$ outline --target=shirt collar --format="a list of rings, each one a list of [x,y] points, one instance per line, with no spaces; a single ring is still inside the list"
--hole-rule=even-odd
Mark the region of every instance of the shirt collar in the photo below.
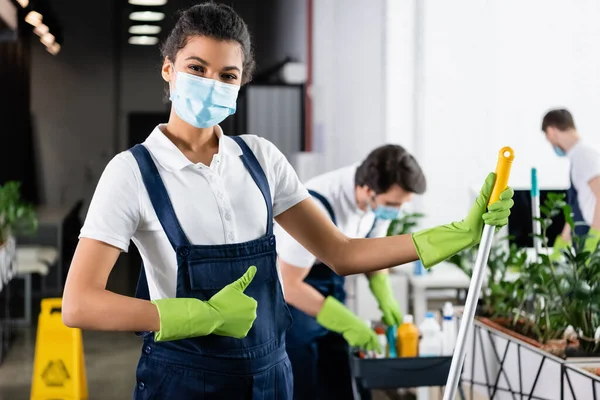
[[[344,178],[344,183],[342,186],[343,197],[344,197],[350,206],[353,211],[359,214],[365,214],[365,211],[361,210],[357,205],[356,192],[356,188],[355,177],[359,164],[353,164],[348,170],[348,176]]]
[[[149,149],[156,160],[163,168],[171,172],[181,170],[193,164],[163,132],[167,124],[160,124],[151,133],[144,143]],[[233,139],[223,134],[221,127],[217,124],[215,132],[219,140],[218,151],[216,157],[221,158],[229,156],[239,156],[243,153],[241,149]]]

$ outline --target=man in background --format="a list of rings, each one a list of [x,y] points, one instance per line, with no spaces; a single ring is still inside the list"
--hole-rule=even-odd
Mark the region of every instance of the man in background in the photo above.
[[[557,156],[569,158],[570,164],[570,179],[571,183],[568,193],[567,200],[573,211],[573,217],[575,222],[585,223],[585,225],[576,227],[575,232],[571,232],[569,224],[565,223],[561,235],[556,238],[552,258],[556,259],[561,257],[561,250],[572,244],[572,234],[581,235],[588,235],[583,248],[587,251],[595,251],[600,238],[600,153],[588,144],[582,140],[576,128],[572,114],[567,109],[555,109],[547,112],[542,121],[542,129],[548,141],[552,146]]]
[[[344,277],[337,275],[282,229],[276,226],[277,250],[284,287],[284,294],[293,318],[293,325],[287,332],[286,349],[292,365],[294,380],[294,399],[353,399],[348,355],[349,351],[348,345],[368,350],[378,350],[379,344],[375,331],[344,305],[345,298]],[[399,217],[400,209],[410,201],[414,194],[423,194],[426,188],[425,176],[417,162],[403,147],[396,145],[385,145],[372,151],[360,165],[356,164],[323,174],[308,181],[306,187],[319,207],[346,236],[355,238],[386,236],[389,222]],[[389,326],[399,325],[402,321],[401,311],[392,291],[387,272],[379,271],[367,275],[370,288],[378,303],[383,315],[383,322]]]

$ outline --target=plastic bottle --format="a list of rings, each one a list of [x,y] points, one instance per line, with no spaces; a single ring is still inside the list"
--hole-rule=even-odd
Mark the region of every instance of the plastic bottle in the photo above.
[[[387,357],[390,358],[396,358],[397,356],[396,343],[397,345],[397,339],[396,335],[397,331],[397,327],[395,326],[389,326],[387,329],[386,333],[387,337]]]
[[[365,358],[369,358],[369,359],[377,357],[376,352],[372,350],[365,350]],[[373,329],[373,324],[371,320],[364,320],[365,324],[371,329]]]
[[[387,353],[386,349],[387,345],[387,339],[386,335],[385,330],[382,326],[378,325],[375,329],[381,349],[381,353],[376,353],[376,358],[386,358],[386,353]]]
[[[430,312],[427,312],[425,319],[419,327],[422,337],[419,346],[419,357],[434,357],[442,355],[442,339],[441,328],[435,318],[434,313]]]
[[[414,263],[413,271],[413,275],[418,276],[424,275],[427,274],[427,271],[420,260],[416,260]]]
[[[412,315],[408,314],[404,316],[403,323],[399,326],[397,336],[397,349],[399,357],[415,357],[418,355],[419,339],[419,331],[413,322],[414,320]]]
[[[442,347],[444,356],[449,356],[453,355],[454,348],[456,343],[457,333],[456,321],[454,317],[454,310],[453,306],[451,302],[446,302],[444,305],[443,312],[442,331],[443,343]]]

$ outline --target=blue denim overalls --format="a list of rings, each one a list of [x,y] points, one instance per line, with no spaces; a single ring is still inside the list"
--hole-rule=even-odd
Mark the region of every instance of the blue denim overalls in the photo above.
[[[268,181],[260,165],[252,152],[240,137],[232,137],[242,149],[241,159],[262,193],[266,203],[268,216],[265,236],[245,243],[218,245],[196,245],[189,242],[178,221],[163,182],[148,150],[141,144],[130,149],[139,165],[144,183],[157,216],[176,254],[178,267],[176,297],[208,300],[217,292],[243,275],[252,264],[257,267],[257,273],[245,293],[257,301],[257,317],[246,338],[238,339],[215,335],[165,342],[155,342],[153,332],[138,333],[145,338],[136,374],[135,400],[258,399],[264,400],[291,399],[293,388],[291,365],[285,350],[285,334],[291,323],[291,317],[283,296],[276,265],[276,245],[273,233],[273,211]],[[137,298],[150,299],[145,273],[142,267],[136,293]]]
[[[286,344],[287,352],[292,363],[294,383],[294,400],[303,400],[354,399],[349,362],[349,347],[347,342],[341,334],[330,331],[319,324],[315,318],[290,305],[290,310],[294,323],[293,327],[287,332]],[[344,286],[345,278],[338,275],[318,260],[312,267],[304,281],[326,297],[332,296],[344,304],[346,298],[346,294]],[[337,225],[334,211],[327,199],[319,193],[309,190],[312,197],[321,202],[330,215],[332,222]]]

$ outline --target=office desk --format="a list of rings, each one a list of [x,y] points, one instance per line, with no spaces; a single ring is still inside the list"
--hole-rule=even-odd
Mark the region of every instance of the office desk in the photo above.
[[[78,204],[72,204],[68,206],[39,206],[36,210],[38,221],[38,230],[33,236],[22,236],[18,237],[17,242],[19,246],[35,245],[38,246],[47,246],[55,248],[58,254],[55,265],[55,268],[51,268],[47,278],[51,281],[54,281],[56,286],[51,288],[52,292],[61,293],[63,288],[64,270],[64,228],[66,220],[76,208]]]
[[[470,283],[470,277],[454,264],[443,262],[431,268],[425,275],[413,275],[414,264],[410,263],[402,266],[396,267],[395,271],[406,275],[408,279],[412,292],[412,298],[414,319],[417,326],[423,321],[426,313],[428,311],[427,306],[429,296],[428,291],[449,289],[454,290],[468,290]]]

